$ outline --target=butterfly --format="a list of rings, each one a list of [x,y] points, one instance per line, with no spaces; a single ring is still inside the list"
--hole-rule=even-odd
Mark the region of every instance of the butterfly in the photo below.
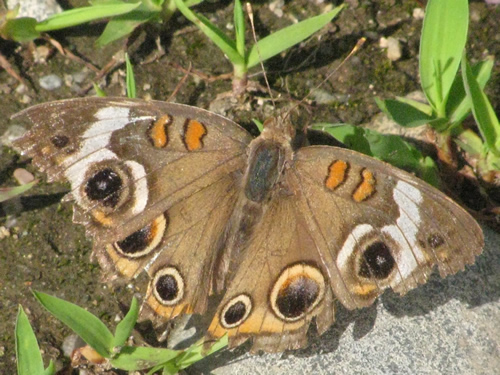
[[[436,265],[442,277],[461,270],[481,253],[484,243],[481,228],[467,212],[444,194],[412,175],[383,162],[348,149],[329,146],[306,146],[297,144],[295,128],[286,114],[267,120],[261,134],[255,139],[244,129],[231,120],[199,108],[179,104],[118,98],[92,98],[88,97],[45,103],[28,108],[15,116],[28,119],[33,125],[30,131],[15,143],[16,149],[33,159],[33,163],[48,175],[49,181],[68,181],[72,188],[65,199],[74,201],[74,222],[84,225],[94,244],[93,253],[109,279],[131,280],[144,271],[150,278],[140,315],[158,324],[185,314],[211,314],[206,336],[208,341],[228,334],[230,348],[252,339],[252,350],[274,352],[303,347],[307,342],[306,334],[313,320],[320,335],[334,323],[337,302],[349,309],[368,307],[387,288],[402,295],[427,280]],[[211,312],[208,301],[217,297],[217,307]]]

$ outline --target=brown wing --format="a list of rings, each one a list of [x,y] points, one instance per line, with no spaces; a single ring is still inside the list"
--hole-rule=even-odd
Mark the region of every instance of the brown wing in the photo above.
[[[146,268],[152,279],[147,302],[151,311],[172,317],[183,311],[204,311],[210,282],[198,289],[192,287],[204,273],[212,272],[211,265],[219,244],[219,238],[234,207],[235,194],[238,190],[238,182],[246,162],[246,146],[252,140],[248,133],[232,121],[200,109],[183,105],[116,98],[83,98],[43,104],[32,107],[18,114],[16,118],[25,117],[34,124],[31,131],[16,143],[15,147],[23,153],[33,158],[33,163],[48,173],[49,180],[68,181],[72,184],[69,196],[75,200],[74,221],[83,224],[94,240],[94,253],[111,276],[117,272],[129,279]]]
[[[306,335],[310,320],[315,316],[322,333],[333,321],[333,295],[328,280],[328,272],[323,262],[302,214],[298,209],[296,196],[284,194],[271,201],[260,221],[256,226],[249,242],[246,247],[234,276],[229,283],[225,294],[218,307],[207,333],[208,339],[216,339],[227,333],[231,347],[238,345],[250,338],[253,339],[252,351],[262,350],[273,352],[302,347],[307,342]]]
[[[300,185],[301,211],[308,220],[308,225],[329,272],[330,281],[336,297],[348,308],[367,306],[386,288],[390,287],[402,294],[426,281],[436,264],[442,276],[455,273],[474,261],[476,255],[481,253],[484,243],[482,231],[476,221],[463,209],[444,194],[414,176],[385,163],[350,150],[320,146],[303,148],[297,152],[292,169]]]
[[[403,294],[427,278],[436,264],[443,276],[463,269],[465,264],[474,262],[474,256],[481,252],[483,241],[481,229],[472,217],[442,193],[411,175],[384,163],[352,151],[330,147],[309,147],[299,150],[280,182],[281,190],[271,201],[244,251],[239,267],[231,281],[213,319],[207,335],[210,340],[228,334],[231,347],[253,338],[253,350],[277,351],[304,346],[310,322],[314,316],[320,334],[330,327],[334,320],[333,300],[337,298],[348,308],[368,306],[388,286]]]

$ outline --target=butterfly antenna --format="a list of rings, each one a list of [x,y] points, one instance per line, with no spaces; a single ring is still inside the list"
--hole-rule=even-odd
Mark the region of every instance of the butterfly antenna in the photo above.
[[[354,47],[345,59],[334,69],[316,86],[312,89],[309,92],[306,96],[299,101],[296,105],[292,107],[284,117],[285,119],[289,116],[291,112],[304,103],[307,98],[316,90],[327,82],[344,64],[346,62],[360,49],[365,42],[367,38],[363,37],[358,40],[358,41]]]
[[[248,15],[251,26],[251,28],[256,50],[259,57],[259,61],[263,74],[267,89],[272,103],[274,108],[276,108],[276,105],[268,80],[263,63],[263,61],[257,39],[255,31],[253,12],[251,5],[248,1],[246,5]]]

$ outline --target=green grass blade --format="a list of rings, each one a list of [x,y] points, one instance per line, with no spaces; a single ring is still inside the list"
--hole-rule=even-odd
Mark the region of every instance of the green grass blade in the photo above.
[[[461,75],[457,75],[450,91],[450,95],[447,104],[447,109],[446,111],[450,118],[450,123],[462,123],[471,111],[471,99],[466,95],[463,78]],[[494,63],[493,57],[490,57],[485,60],[478,63],[471,67],[472,73],[475,77],[481,88],[484,88],[487,82],[489,81]]]
[[[43,375],[45,371],[42,358],[36,337],[26,315],[21,306],[19,306],[15,329],[15,342],[17,362],[17,375]]]
[[[323,130],[330,134],[343,143],[349,148],[367,155],[375,157],[399,168],[413,172],[419,177],[434,186],[439,186],[439,179],[436,166],[432,159],[425,157],[414,147],[400,137],[395,135],[382,134],[376,131],[346,124],[336,125],[320,123],[313,125],[313,129]]]
[[[500,156],[500,123],[490,102],[474,75],[470,66],[467,61],[465,53],[462,60],[462,73],[466,92],[472,103],[472,112],[482,136],[488,149],[497,156]]]
[[[136,298],[134,297],[131,304],[129,311],[123,319],[117,326],[115,330],[115,334],[113,343],[113,347],[122,347],[130,335],[137,321],[139,309],[138,303]]]
[[[93,83],[93,87],[96,92],[96,96],[99,97],[105,97],[107,96],[106,92],[99,87],[96,83]]]
[[[143,347],[136,347],[124,346],[115,357],[110,360],[110,362],[113,367],[128,371],[133,371],[146,369],[168,362],[182,354],[182,351],[157,348]]]
[[[76,305],[55,297],[39,292],[33,291],[36,298],[48,311],[74,331],[77,334],[90,346],[102,356],[106,358],[110,357],[113,346],[114,339],[112,334],[109,330],[97,317],[80,307]]]
[[[277,31],[258,41],[258,47],[254,44],[249,51],[247,58],[247,66],[250,68],[260,63],[261,60],[264,61],[276,55],[290,47],[304,40],[322,28],[327,24],[345,7],[341,5],[326,13],[321,15],[315,16]]]
[[[126,73],[126,79],[127,97],[130,98],[136,98],[136,86],[133,68],[128,56],[128,53],[125,53]]]
[[[376,103],[381,110],[401,126],[406,127],[415,127],[423,125],[434,119],[435,118],[431,116],[412,105],[407,102],[403,102],[399,100],[394,100],[390,99],[386,100],[382,100],[375,98]]]
[[[422,87],[429,102],[438,114],[439,117],[445,117],[445,106],[448,95],[458,69],[467,38],[468,22],[468,0],[430,0],[427,5],[423,26],[420,47],[419,67]]]
[[[55,375],[56,373],[56,368],[54,362],[51,360],[50,359],[49,365],[45,370],[43,373],[43,375]]]
[[[215,44],[225,53],[233,65],[239,65],[244,64],[244,57],[238,53],[235,42],[228,37],[216,26],[203,16],[193,12],[184,4],[182,0],[175,0],[178,10],[189,20],[193,23]]]
[[[204,343],[203,339],[193,345],[185,351],[184,355],[179,358],[176,362],[180,370],[188,367],[206,357],[228,346],[228,339],[227,335],[225,335],[219,339],[212,344],[208,350],[204,347]]]
[[[83,7],[65,11],[50,17],[36,25],[36,30],[39,32],[51,31],[73,26],[99,19],[116,16],[130,12],[140,6],[141,2],[140,1],[133,3],[115,2],[111,4],[104,4],[86,7]]]
[[[7,200],[19,195],[27,191],[33,187],[38,181],[38,180],[31,181],[33,182],[14,187],[2,188],[0,188],[0,203]]]
[[[240,0],[235,0],[234,5],[234,24],[235,28],[236,48],[238,52],[241,56],[245,56],[245,26],[244,15]]]

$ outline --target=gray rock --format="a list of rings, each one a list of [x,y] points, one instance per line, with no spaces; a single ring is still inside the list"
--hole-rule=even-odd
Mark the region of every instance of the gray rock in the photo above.
[[[37,21],[41,21],[55,14],[62,12],[62,9],[56,0],[7,0],[7,5],[8,9],[13,9],[19,4],[20,8],[19,10],[18,17],[31,17],[37,19]]]
[[[40,86],[44,89],[50,91],[60,88],[62,86],[63,80],[58,76],[54,74],[50,74],[40,78],[39,81]]]
[[[256,357],[247,353],[248,345],[233,351],[225,351],[207,358],[188,369],[187,374],[287,374],[368,374],[373,375],[404,374],[454,375],[459,374],[482,375],[496,375],[500,366],[500,249],[500,235],[485,227],[486,244],[483,254],[478,257],[476,263],[458,274],[442,279],[436,274],[425,284],[402,297],[388,291],[372,307],[350,312],[339,306],[336,317],[337,321],[323,336],[310,338],[310,346],[306,349],[278,354],[264,354]]]

